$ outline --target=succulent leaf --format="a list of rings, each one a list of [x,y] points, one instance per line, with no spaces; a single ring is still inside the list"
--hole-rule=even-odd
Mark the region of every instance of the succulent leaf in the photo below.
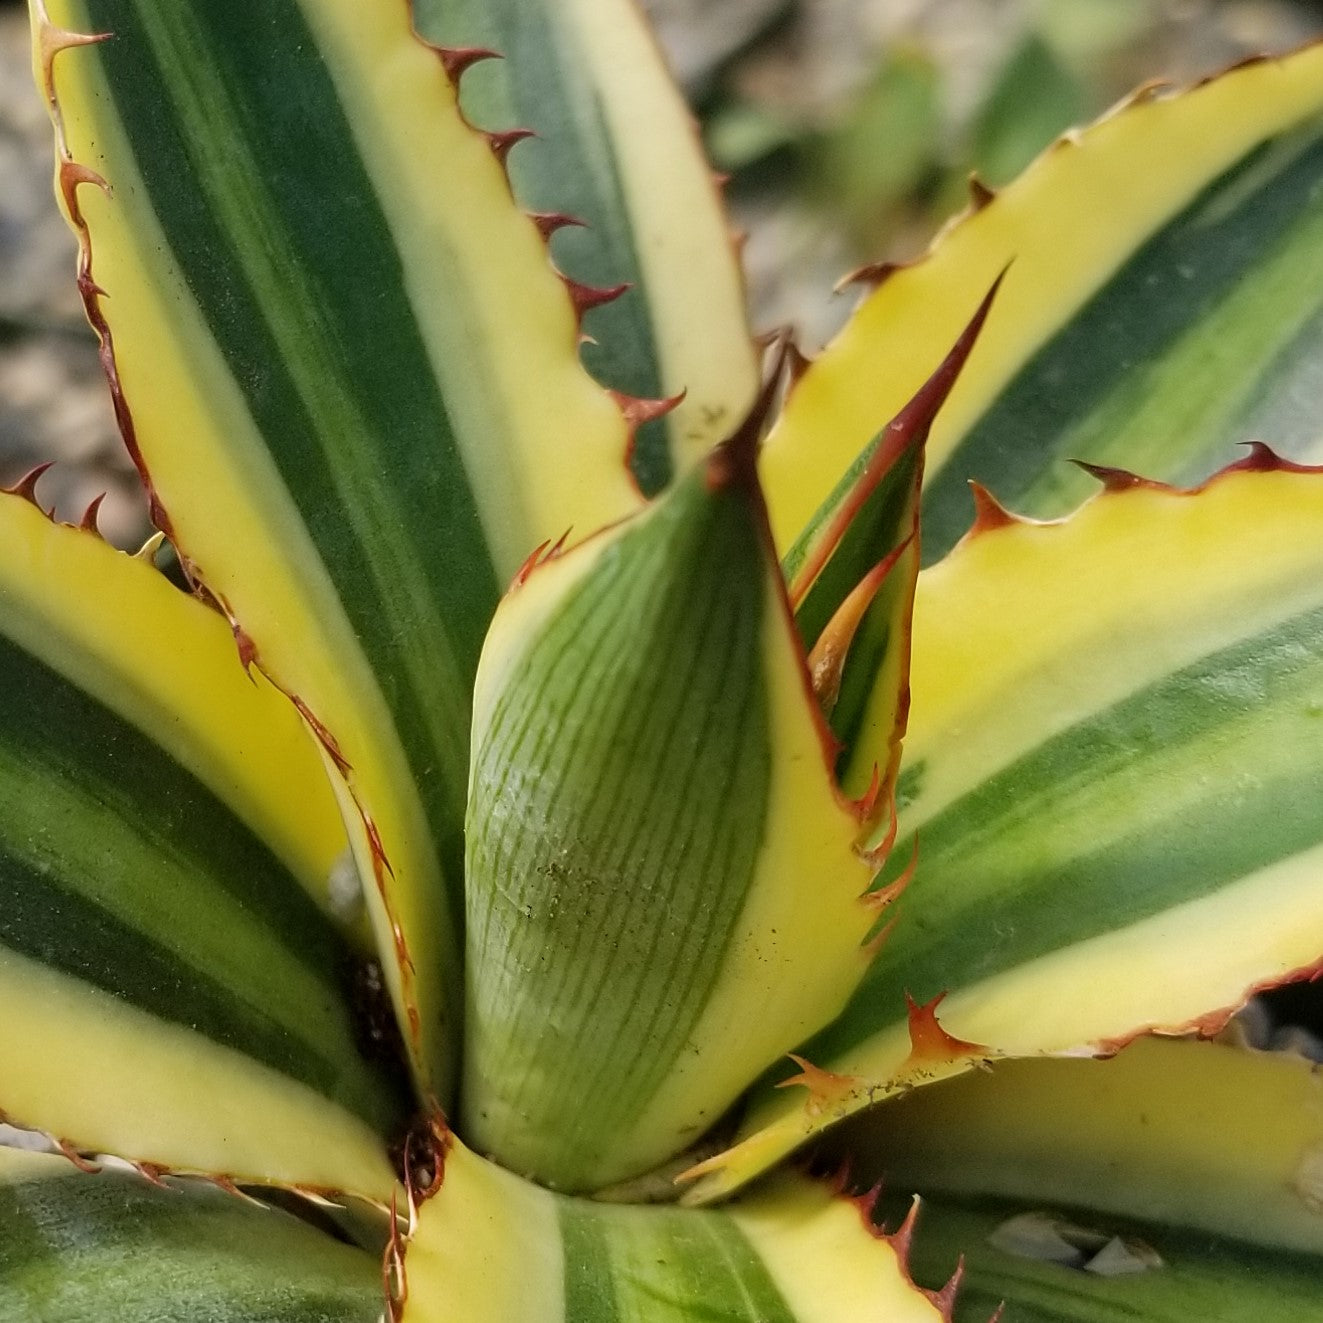
[[[860,1118],[844,1141],[853,1154],[852,1170],[892,1191],[891,1216],[900,1215],[902,1192],[918,1188],[924,1197],[911,1257],[919,1280],[938,1284],[959,1258],[964,1268],[957,1318],[981,1319],[1000,1301],[1016,1320],[1092,1320],[1114,1314],[1155,1323],[1197,1318],[1226,1323],[1313,1317],[1317,1307],[1323,1228],[1318,1199],[1323,1150],[1322,1084],[1312,1063],[1287,1054],[1251,1051],[1223,1043],[1141,1039],[1109,1061],[1016,1061],[918,1093]]]
[[[860,821],[834,789],[822,724],[811,699],[748,457],[731,446],[684,479],[641,516],[535,568],[498,612],[478,676],[468,843],[469,1032],[463,1118],[469,1134],[511,1166],[568,1189],[591,1188],[635,1175],[699,1138],[761,1069],[833,1015],[862,972],[870,912],[858,901],[874,870],[853,848]],[[746,1026],[733,1043],[730,1024]]]
[[[117,552],[88,531],[55,524],[19,495],[3,495],[0,502],[0,873],[5,899],[0,915],[0,1055],[9,1064],[0,1081],[0,1111],[81,1148],[108,1151],[159,1165],[311,1185],[344,1186],[380,1196],[392,1183],[379,1138],[399,1122],[401,1100],[358,1052],[344,979],[367,956],[327,915],[326,875],[344,839],[316,756],[289,705],[266,684],[245,679],[223,620],[173,587],[148,563]]]
[[[1116,1313],[1139,1320],[1245,1320],[1311,1318],[1318,1309],[1323,1230],[1318,1203],[1323,1171],[1323,1083],[1314,1064],[1290,1053],[1253,1051],[1227,1041],[1140,1039],[1106,1061],[1006,1061],[865,1112],[830,1140],[831,1151],[847,1155],[852,1184],[877,1184],[890,1193],[881,1215],[901,1216],[910,1191],[923,1196],[912,1258],[919,1281],[938,1286],[957,1261],[964,1266],[956,1318],[982,1319],[1000,1302],[1014,1319],[1093,1319]]]
[[[423,1205],[405,1263],[408,1293],[402,1323],[612,1323],[620,1319],[683,1323],[696,1317],[719,1323],[930,1323],[949,1317],[939,1304],[910,1284],[904,1254],[890,1240],[869,1234],[855,1206],[805,1177],[783,1176],[756,1196],[722,1211],[620,1206],[564,1197],[534,1186],[478,1158],[456,1143],[446,1156],[445,1181],[437,1198]]]
[[[1198,481],[1222,463],[1229,446],[1257,434],[1299,457],[1312,456],[1319,436],[1310,383],[1319,348],[1320,222],[1314,199],[1322,176],[1323,45],[1284,58],[1251,62],[1180,95],[1152,88],[1088,129],[1067,135],[987,205],[975,205],[914,264],[885,270],[844,331],[801,377],[767,443],[762,469],[778,546],[788,548],[830,491],[834,480],[884,422],[910,397],[959,332],[971,297],[1011,262],[986,335],[933,430],[927,455],[924,549],[928,562],[947,551],[969,524],[968,479],[978,480],[1028,515],[1060,516],[1088,492],[1066,459],[1114,464],[1165,480]]]
[[[1254,989],[1301,976],[1317,965],[1323,937],[1318,881],[1323,834],[1316,810],[1323,781],[1316,713],[1323,674],[1322,474],[1291,469],[1261,452],[1195,494],[1137,483],[1105,492],[1063,524],[1011,523],[978,534],[918,579],[911,670],[913,709],[898,792],[899,834],[882,882],[890,883],[917,847],[919,865],[898,906],[899,924],[840,1019],[800,1051],[817,1066],[856,1079],[854,1092],[815,1112],[770,1090],[746,1123],[744,1146],[712,1164],[701,1198],[744,1178],[834,1119],[896,1090],[946,1077],[988,1057],[1102,1051],[1148,1029],[1216,1028]],[[939,1017],[947,1032],[984,1048],[916,1061],[906,1000],[945,994]]]
[[[1044,1208],[1082,1205],[1095,1212],[1199,1231],[1251,1245],[1323,1255],[1323,1081],[1313,1063],[1293,1054],[1252,1050],[1226,1041],[1139,1039],[1108,1060],[1027,1060],[1002,1062],[865,1113],[831,1141],[833,1149],[850,1153],[852,1178],[869,1184],[879,1180],[893,1193],[1007,1198]]]
[[[836,762],[841,785],[861,796],[876,776],[878,792],[889,796],[894,781],[908,697],[908,628],[920,553],[918,513],[923,466],[923,432],[894,434],[890,427],[876,439],[839,485],[827,509],[783,560],[797,629],[809,654],[815,689],[840,748]],[[866,711],[874,691],[886,711],[865,731]],[[891,441],[891,456],[879,443]]]
[[[106,1320],[207,1319],[211,1323],[248,1323],[278,1319],[285,1323],[376,1323],[382,1309],[379,1264],[373,1256],[329,1238],[294,1217],[197,1182],[154,1185],[136,1175],[115,1171],[84,1175],[61,1157],[0,1149],[0,1316],[14,1320],[60,1319],[66,1323],[102,1323]]]
[[[420,0],[414,7],[420,30],[448,47],[494,49],[507,57],[475,67],[463,77],[460,102],[471,118],[489,128],[529,127],[540,135],[536,148],[512,153],[509,165],[519,202],[559,224],[551,248],[566,272],[592,286],[629,289],[585,316],[584,361],[603,383],[641,399],[683,397],[668,415],[639,426],[631,465],[642,487],[651,495],[722,439],[746,413],[758,389],[759,361],[745,319],[743,280],[717,188],[683,99],[669,76],[657,44],[632,0]]]
[[[873,290],[841,338],[794,380],[760,462],[771,385],[754,403],[758,365],[719,195],[664,65],[630,0],[418,0],[430,47],[399,0],[30,0],[36,72],[56,130],[58,197],[79,242],[79,281],[126,442],[197,599],[97,540],[95,501],[78,529],[52,524],[28,476],[0,500],[0,1116],[45,1132],[70,1161],[0,1152],[0,1316],[357,1319],[816,1323],[1022,1317],[1252,1320],[1317,1313],[1323,1172],[1317,1081],[1303,1063],[1168,1038],[1218,1032],[1253,992],[1320,974],[1323,948],[1323,473],[1262,448],[1188,491],[1134,475],[1201,482],[1227,442],[1261,428],[1302,458],[1323,450],[1310,406],[1323,332],[1323,46],[1244,66],[1178,97],[1154,90],[1052,149],[1000,196],[973,180],[971,210],[917,263],[860,273]],[[237,1181],[391,1207],[382,1263],[240,1196]],[[770,1168],[843,1120],[837,1139],[891,1186],[885,1201]],[[336,901],[347,837],[367,916],[356,924]],[[1038,523],[1073,503],[1091,474],[1104,490],[1069,519]],[[137,1169],[84,1177],[102,1151]]]
[[[999,276],[953,345],[903,408],[862,449],[782,558],[782,567],[803,639],[811,646],[854,584],[874,564],[910,535],[912,520],[903,516],[921,479],[924,447],[933,425],[975,347],[1004,276]]]

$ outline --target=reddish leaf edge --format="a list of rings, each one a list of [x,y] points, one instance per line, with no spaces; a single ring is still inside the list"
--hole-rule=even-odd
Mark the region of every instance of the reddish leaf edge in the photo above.
[[[883,1182],[879,1181],[867,1189],[859,1190],[852,1180],[848,1158],[835,1172],[816,1172],[809,1166],[809,1176],[827,1185],[833,1199],[851,1205],[857,1212],[864,1230],[870,1237],[887,1245],[893,1252],[902,1277],[910,1288],[930,1301],[944,1323],[954,1323],[954,1314],[965,1273],[965,1263],[962,1255],[951,1276],[942,1287],[934,1289],[921,1286],[913,1275],[911,1265],[912,1248],[916,1234],[922,1235],[923,1198],[915,1193],[904,1217],[894,1230],[888,1230],[879,1217],[878,1206],[884,1192]],[[987,1323],[999,1323],[1005,1310],[1002,1303],[990,1317]]]
[[[456,107],[461,118],[471,131],[486,139],[494,155],[500,163],[512,201],[520,205],[509,171],[509,154],[522,142],[539,139],[538,131],[525,125],[492,130],[476,124],[467,114],[462,105],[462,80],[467,71],[482,61],[505,58],[501,52],[487,47],[441,45],[430,41],[420,34],[410,12],[410,25],[415,40],[438,57],[456,95]],[[585,318],[594,309],[614,302],[633,288],[629,281],[603,287],[580,281],[560,267],[552,251],[552,239],[565,228],[592,228],[585,219],[572,213],[524,210],[524,214],[539,232],[550,265],[566,289],[574,309],[579,343],[592,342],[592,336],[585,331]],[[627,425],[628,441],[623,461],[633,483],[633,462],[639,428],[672,412],[684,398],[685,392],[654,398],[633,395],[599,382],[615,403]],[[712,178],[724,219],[726,215],[719,178]],[[739,239],[731,233],[732,250],[738,255]]]
[[[133,1173],[152,1185],[164,1188],[166,1178],[209,1184],[249,1203],[262,1202],[244,1190],[272,1189],[284,1191],[306,1199],[317,1205],[338,1208],[354,1202],[385,1212],[389,1205],[363,1194],[335,1187],[267,1179],[256,1181],[238,1172],[170,1165],[109,1152],[29,1123],[22,1117],[0,1108],[0,1123],[40,1136],[47,1144],[50,1154],[62,1157],[84,1175],[95,1176],[108,1169]]]
[[[45,461],[34,465],[9,486],[0,486],[0,495],[17,498],[32,506],[53,526],[71,529],[90,534],[114,550],[118,550],[104,536],[99,524],[99,514],[107,493],[103,492],[92,499],[76,523],[57,518],[54,506],[44,506],[39,499],[37,489],[42,477],[56,467],[56,461]],[[141,557],[144,551],[129,554]],[[147,545],[152,545],[153,540],[149,539]]]
[[[1260,439],[1241,443],[1247,453],[1222,466],[1205,479],[1195,484],[1184,486],[1145,477],[1129,470],[1077,460],[1070,461],[1098,482],[1099,488],[1072,511],[1058,518],[1040,519],[1015,512],[1005,505],[987,488],[975,480],[968,480],[975,511],[972,523],[946,556],[954,555],[960,548],[981,537],[1017,527],[1058,527],[1069,523],[1094,501],[1121,498],[1140,492],[1160,493],[1187,498],[1196,498],[1236,475],[1289,473],[1314,476],[1323,475],[1323,465],[1310,465],[1288,459]]]

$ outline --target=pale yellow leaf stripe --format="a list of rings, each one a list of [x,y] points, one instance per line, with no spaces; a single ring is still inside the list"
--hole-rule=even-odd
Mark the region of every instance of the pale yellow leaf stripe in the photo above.
[[[82,184],[76,192],[103,310],[112,322],[117,377],[153,487],[188,560],[254,643],[262,668],[327,730],[350,776],[343,797],[393,999],[424,1081],[444,1092],[455,1044],[456,957],[449,947],[446,890],[422,805],[380,686],[295,497],[284,484],[224,354],[175,260],[91,49],[55,56],[56,113],[66,159],[95,167],[110,189]],[[556,536],[572,523],[592,527],[637,505],[623,463],[629,432],[617,407],[578,365],[575,312],[533,224],[513,205],[502,170],[483,137],[462,124],[439,59],[411,36],[405,8],[364,6],[341,2],[304,8],[384,209],[412,301],[411,310],[447,398],[497,573],[510,573],[541,536]],[[52,23],[76,30],[83,10],[74,0],[56,0],[49,9]],[[40,70],[43,10],[36,7]]]
[[[336,805],[315,749],[292,707],[259,675],[245,676],[231,632],[220,615],[171,585],[150,562],[121,553],[90,532],[51,522],[36,506],[18,496],[0,495],[0,632],[144,732],[229,806],[277,855],[310,892],[325,904],[330,873],[346,842]]]
[[[718,1213],[630,1207],[566,1199],[525,1182],[452,1142],[446,1156],[444,1184],[436,1197],[424,1205],[404,1261],[408,1288],[403,1323],[614,1323],[682,1323],[686,1293],[705,1281],[722,1281],[726,1269],[768,1278],[780,1300],[750,1299],[720,1316],[734,1323],[933,1323],[944,1316],[936,1304],[912,1286],[895,1246],[867,1230],[859,1209],[802,1176],[783,1176],[757,1195]],[[569,1219],[594,1228],[592,1257],[567,1259],[574,1242],[563,1239]],[[645,1273],[633,1274],[630,1261],[641,1245],[652,1248]],[[731,1254],[751,1254],[755,1266],[730,1263]],[[571,1297],[579,1307],[572,1317],[565,1311]]]
[[[454,90],[439,74],[439,59],[417,42],[400,42],[403,11],[335,0],[301,6],[320,40],[399,248],[416,315],[455,424],[499,576],[510,577],[540,539],[558,536],[571,526],[587,534],[638,506],[624,466],[629,431],[620,410],[580,367],[575,352],[579,334],[572,304],[554,270],[535,226],[512,203],[508,183],[485,138],[468,127],[456,112]],[[481,371],[463,350],[466,343],[479,348]],[[491,411],[500,414],[499,442],[493,442]],[[463,188],[438,189],[438,180],[462,181]]]
[[[387,1202],[395,1181],[382,1141],[368,1125],[313,1090],[186,1029],[167,1023],[0,947],[0,1060],[8,1063],[0,1081],[0,1108],[15,1124],[37,1126],[58,1139],[73,1137],[79,1147],[168,1168],[315,1189],[350,1192]],[[75,1050],[86,1088],[71,1086],[68,1052]]]

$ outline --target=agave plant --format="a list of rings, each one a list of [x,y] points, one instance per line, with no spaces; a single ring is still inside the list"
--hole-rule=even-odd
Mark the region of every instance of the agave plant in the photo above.
[[[983,188],[920,262],[859,273],[865,296],[844,333],[813,363],[751,336],[719,195],[648,33],[626,0],[310,0],[31,0],[36,71],[57,131],[57,194],[80,242],[79,283],[160,535],[135,557],[44,513],[32,474],[0,500],[0,997],[0,1110],[63,1153],[0,1152],[0,1318],[139,1319],[830,1323],[989,1318],[1304,1319],[1323,1305],[1323,1108],[1305,1060],[1211,1041],[1254,992],[1309,977],[1323,956],[1323,480],[1316,469],[1323,290],[1323,48],[1245,66],[1179,96],[1157,88],[1049,151],[998,197]],[[166,538],[193,592],[178,591],[154,563]]]

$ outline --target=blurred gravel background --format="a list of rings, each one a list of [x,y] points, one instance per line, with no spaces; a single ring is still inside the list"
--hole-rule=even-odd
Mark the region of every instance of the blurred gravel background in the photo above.
[[[1065,126],[1098,113],[1135,83],[1158,76],[1183,83],[1258,50],[1283,50],[1323,30],[1323,4],[1298,0],[647,0],[700,120],[715,164],[731,175],[729,195],[736,226],[746,232],[751,299],[758,325],[794,324],[808,348],[823,343],[848,311],[850,298],[830,296],[836,278],[866,259],[913,256],[945,215],[961,205],[971,169],[994,185],[1010,177]],[[92,497],[107,491],[101,526],[110,539],[126,547],[140,541],[146,526],[134,476],[118,445],[93,346],[73,290],[73,247],[52,201],[49,129],[30,77],[24,7],[13,0],[0,0],[0,484],[46,458],[61,460],[41,489],[63,519],[77,519]]]

